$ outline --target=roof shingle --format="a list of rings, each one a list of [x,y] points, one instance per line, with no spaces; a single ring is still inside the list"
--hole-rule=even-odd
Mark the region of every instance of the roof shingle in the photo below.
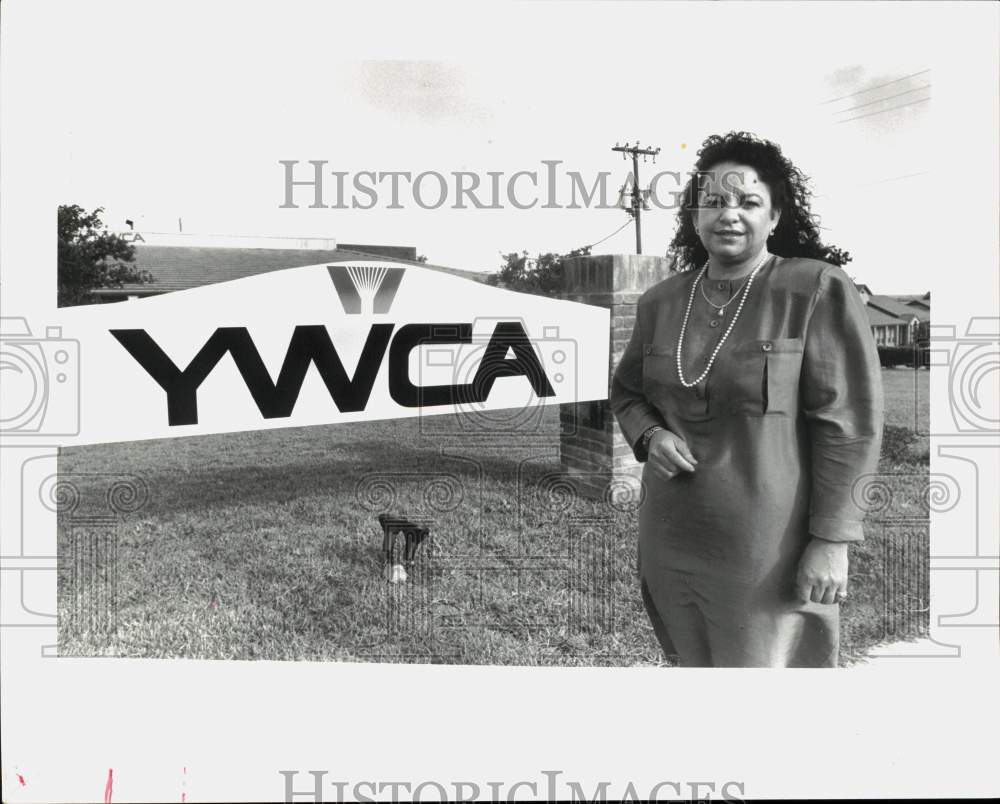
[[[885,312],[869,304],[866,309],[870,325],[874,326],[879,325],[886,325],[907,326],[910,322]]]
[[[154,295],[239,279],[273,271],[318,264],[343,262],[355,260],[402,262],[485,283],[488,274],[423,263],[399,257],[357,252],[341,248],[327,250],[298,249],[164,246],[149,245],[135,247],[135,268],[150,272],[155,281],[149,284],[128,283],[119,288],[104,288],[97,291],[101,296]]]

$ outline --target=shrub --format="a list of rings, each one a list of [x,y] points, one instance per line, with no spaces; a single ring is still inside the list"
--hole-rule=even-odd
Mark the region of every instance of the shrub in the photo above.
[[[915,363],[922,366],[929,366],[929,348],[925,345],[914,344],[905,346],[877,346],[881,367],[893,367],[899,365],[914,367]]]

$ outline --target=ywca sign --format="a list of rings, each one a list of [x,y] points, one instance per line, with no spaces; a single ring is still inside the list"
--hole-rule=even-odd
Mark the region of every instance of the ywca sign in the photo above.
[[[80,433],[60,438],[61,443],[90,443],[368,420],[567,403],[607,398],[609,312],[602,308],[506,291],[432,269],[374,261],[287,269],[234,281],[117,304],[59,310],[64,336],[79,342]]]
[[[389,267],[384,265],[332,265],[327,268],[346,314],[361,314],[364,310],[381,314],[388,313],[406,269]]]

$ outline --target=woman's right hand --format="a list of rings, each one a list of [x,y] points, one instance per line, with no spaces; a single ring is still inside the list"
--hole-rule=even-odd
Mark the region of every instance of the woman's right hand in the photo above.
[[[694,472],[697,461],[682,438],[667,429],[655,431],[649,441],[647,462],[657,477],[666,480],[670,480],[681,471]]]

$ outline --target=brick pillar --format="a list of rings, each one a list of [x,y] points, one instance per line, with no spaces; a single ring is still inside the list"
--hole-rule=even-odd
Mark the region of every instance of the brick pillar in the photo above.
[[[608,495],[618,493],[631,486],[641,473],[641,467],[635,460],[611,413],[607,400],[561,405],[561,427],[560,452],[562,469],[572,479],[578,491],[587,497],[608,499]],[[664,257],[618,254],[569,258],[563,261],[564,283],[562,298],[610,309],[610,364],[608,368],[608,385],[632,333],[637,300],[645,290],[669,275],[670,261]]]

